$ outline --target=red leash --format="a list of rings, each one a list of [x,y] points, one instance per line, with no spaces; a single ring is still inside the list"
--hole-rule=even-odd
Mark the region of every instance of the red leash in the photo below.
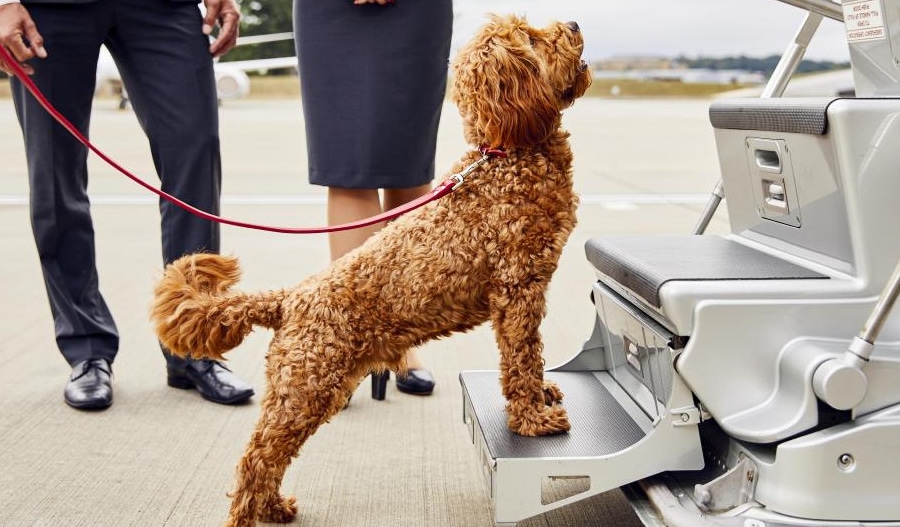
[[[505,157],[507,153],[498,149],[480,148],[481,158],[468,166],[460,173],[454,174],[427,194],[405,204],[375,216],[357,221],[333,226],[321,227],[293,228],[269,226],[232,220],[203,211],[147,183],[124,168],[96,147],[50,103],[39,89],[4,47],[0,45],[0,57],[13,71],[16,76],[50,115],[81,143],[118,171],[141,186],[162,198],[199,217],[222,224],[245,228],[281,233],[298,234],[306,234],[323,233],[350,230],[388,221],[446,195],[455,190],[472,171],[492,157]]]

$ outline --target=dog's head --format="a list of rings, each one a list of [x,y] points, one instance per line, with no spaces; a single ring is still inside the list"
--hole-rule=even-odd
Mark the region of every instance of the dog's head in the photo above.
[[[576,22],[554,23],[545,28],[533,28],[521,17],[492,15],[489,22],[481,28],[472,40],[460,50],[453,63],[453,98],[464,120],[466,138],[470,143],[509,148],[534,145],[543,141],[559,126],[560,112],[585,92],[591,82],[591,72],[581,56],[585,43]]]

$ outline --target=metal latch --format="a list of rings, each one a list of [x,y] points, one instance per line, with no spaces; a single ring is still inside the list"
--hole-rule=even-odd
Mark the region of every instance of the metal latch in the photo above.
[[[670,412],[675,418],[673,421],[673,426],[678,426],[697,425],[710,417],[710,414],[704,410],[695,406],[689,406],[670,410]]]

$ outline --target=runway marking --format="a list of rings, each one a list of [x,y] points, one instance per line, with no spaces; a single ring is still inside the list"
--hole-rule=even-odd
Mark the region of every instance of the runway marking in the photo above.
[[[599,205],[611,210],[629,210],[642,205],[662,205],[675,204],[698,205],[705,204],[710,197],[705,194],[658,194],[645,193],[641,194],[584,194],[579,196],[582,205]],[[310,194],[278,195],[260,195],[236,194],[222,196],[221,203],[225,205],[248,205],[253,206],[326,205],[326,195]],[[158,198],[152,196],[103,194],[90,196],[91,205],[103,206],[154,205],[158,204]],[[28,204],[28,197],[23,194],[0,195],[0,206],[23,206]]]

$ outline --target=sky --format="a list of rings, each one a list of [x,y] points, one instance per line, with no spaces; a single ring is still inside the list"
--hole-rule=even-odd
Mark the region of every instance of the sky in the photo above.
[[[578,22],[584,33],[586,46],[585,59],[596,60],[618,56],[659,56],[716,57],[742,55],[757,57],[784,54],[805,19],[806,11],[775,0],[454,0],[455,18],[454,50],[486,21],[485,14],[489,12],[524,14],[532,25],[543,25],[553,20]],[[824,17],[804,57],[815,60],[849,61],[849,56],[842,23]]]

